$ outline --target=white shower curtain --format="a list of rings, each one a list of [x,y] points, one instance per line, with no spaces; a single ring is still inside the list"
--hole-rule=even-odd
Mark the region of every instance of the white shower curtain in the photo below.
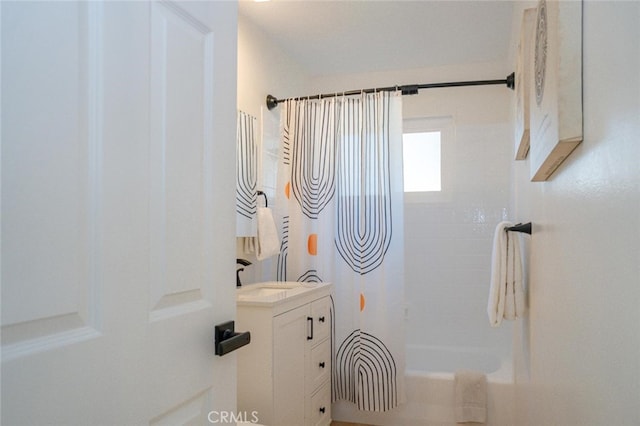
[[[289,100],[284,103],[281,119],[282,135],[276,212],[281,224],[282,247],[278,262],[278,281],[330,282],[334,283],[333,336],[333,398],[352,401],[363,411],[388,411],[404,400],[404,306],[402,147],[402,99],[399,93],[382,92],[349,98],[345,97],[323,100]]]
[[[255,128],[256,118],[242,111],[238,111],[237,118],[236,163],[236,235],[239,237],[255,237],[257,234],[257,175],[257,145],[255,135]]]

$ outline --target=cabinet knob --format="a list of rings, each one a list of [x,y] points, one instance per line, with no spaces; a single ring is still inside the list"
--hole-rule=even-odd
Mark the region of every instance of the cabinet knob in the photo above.
[[[324,407],[320,407],[319,411],[324,414],[326,410],[326,408]]]
[[[318,318],[319,322],[323,322],[324,324],[325,320],[325,317],[323,316]]]
[[[320,362],[319,365],[319,367],[324,369],[325,367],[325,362]]]

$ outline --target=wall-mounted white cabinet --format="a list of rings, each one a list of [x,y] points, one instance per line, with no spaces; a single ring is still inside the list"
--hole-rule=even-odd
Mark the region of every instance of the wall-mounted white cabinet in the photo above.
[[[238,351],[238,411],[256,414],[260,423],[271,426],[325,426],[331,423],[331,345],[330,341],[331,329],[331,284],[321,283],[301,291],[292,291],[290,297],[266,295],[271,291],[259,290],[260,284],[239,290],[236,328],[251,331],[251,344]],[[269,290],[279,285],[273,282]]]

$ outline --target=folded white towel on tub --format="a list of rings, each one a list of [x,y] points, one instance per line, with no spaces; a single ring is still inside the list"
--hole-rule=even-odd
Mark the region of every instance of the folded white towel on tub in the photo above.
[[[455,418],[457,423],[473,422],[482,423],[486,423],[487,411],[487,381],[485,373],[463,370],[455,372]]]
[[[524,298],[522,265],[518,235],[514,232],[508,232],[504,229],[514,225],[509,222],[503,221],[498,224],[495,230],[493,244],[490,289],[487,310],[491,326],[496,327],[500,325],[503,318],[512,320],[522,316],[525,308]]]

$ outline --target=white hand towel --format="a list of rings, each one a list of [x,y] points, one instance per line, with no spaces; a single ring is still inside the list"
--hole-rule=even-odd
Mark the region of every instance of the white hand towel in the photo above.
[[[515,317],[519,318],[523,316],[525,311],[524,276],[523,273],[521,252],[520,247],[520,233],[510,232],[512,238],[514,250],[514,255],[513,259],[514,263],[514,278],[513,285],[514,295],[513,293],[515,308]]]
[[[524,300],[523,278],[519,238],[517,232],[508,232],[504,229],[514,225],[509,222],[500,222],[496,228],[494,235],[494,242],[492,256],[492,264],[488,311],[490,324],[495,327],[499,326],[503,319],[513,320],[520,317],[524,314],[525,305]]]
[[[513,225],[509,222],[500,222],[495,229],[493,242],[491,275],[490,288],[488,303],[488,315],[491,326],[496,327],[500,325],[504,316],[506,284],[507,278],[507,264],[506,260],[507,252],[507,233],[503,229]]]
[[[257,211],[258,227],[258,236],[257,241],[256,256],[259,261],[280,253],[280,243],[271,209],[263,207],[259,207]]]
[[[472,422],[485,423],[487,415],[487,381],[485,373],[461,370],[455,373],[455,417],[457,423]]]
[[[519,244],[514,237],[511,232],[502,231],[506,236],[506,256],[505,260],[506,264],[505,298],[504,319],[513,320],[516,318],[515,291],[514,287],[515,273],[515,245]]]
[[[525,307],[524,300],[523,278],[522,271],[522,265],[520,249],[519,233],[515,232],[505,232],[507,235],[507,243],[508,247],[506,260],[507,264],[506,300],[504,319],[513,320],[523,316]]]

